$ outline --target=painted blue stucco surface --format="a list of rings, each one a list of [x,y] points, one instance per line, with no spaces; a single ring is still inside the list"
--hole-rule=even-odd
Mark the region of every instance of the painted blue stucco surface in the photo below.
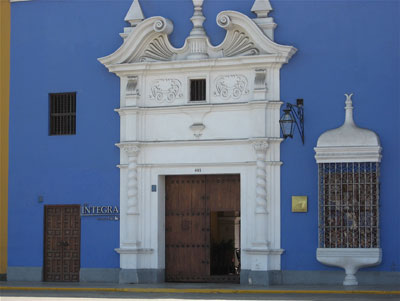
[[[62,1],[34,0],[35,1],[12,3],[10,111],[9,208],[9,266],[43,266],[43,207],[47,204],[68,204],[117,205],[119,198],[119,151],[114,145],[119,139],[119,117],[113,110],[119,106],[119,80],[96,60],[115,51],[123,43],[119,35],[127,25],[123,20],[131,4],[130,0],[111,1],[69,0]],[[281,72],[281,100],[294,103],[296,98],[305,98],[305,146],[298,137],[284,141],[281,148],[282,169],[281,188],[282,248],[286,250],[282,257],[282,270],[316,270],[331,269],[318,263],[315,258],[317,243],[317,165],[314,158],[314,148],[320,134],[329,129],[340,126],[344,119],[344,93],[354,92],[355,120],[358,125],[372,130],[379,134],[383,148],[383,158],[381,168],[381,202],[380,215],[383,262],[373,270],[400,271],[400,224],[398,216],[400,211],[400,148],[399,106],[400,60],[400,1],[379,1],[335,0],[302,1],[270,0],[274,10],[271,14],[278,26],[275,32],[275,42],[294,46],[299,50]],[[113,248],[119,247],[119,223],[82,217],[82,234],[81,267],[119,267],[119,259]],[[77,91],[77,134],[73,136],[48,136],[48,93]],[[192,5],[190,0],[162,1],[158,0],[140,0],[145,17],[161,15],[174,21],[174,31],[170,36],[173,46],[181,47],[191,28]],[[214,46],[224,39],[224,30],[216,26],[215,17],[221,10],[236,10],[254,17],[250,10],[253,0],[206,0],[204,4],[205,28]],[[305,213],[291,213],[291,195],[308,195],[309,211]],[[44,203],[38,203],[38,195],[44,196]]]

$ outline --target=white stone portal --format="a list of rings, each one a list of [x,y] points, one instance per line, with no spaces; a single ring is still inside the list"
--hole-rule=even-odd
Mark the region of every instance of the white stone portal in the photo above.
[[[123,44],[116,52],[98,60],[121,79],[121,106],[116,110],[120,116],[121,157],[120,204],[121,209],[120,242],[121,273],[120,282],[139,282],[162,281],[162,272],[165,267],[165,175],[218,174],[240,174],[241,186],[241,268],[247,276],[253,272],[266,273],[271,270],[280,270],[280,256],[283,251],[280,246],[280,134],[280,69],[296,51],[294,47],[278,45],[272,39],[271,18],[266,18],[265,9],[270,10],[263,0],[255,6],[260,16],[254,21],[239,12],[225,11],[218,15],[217,24],[228,31],[223,43],[217,46],[211,45],[202,25],[205,19],[202,12],[203,1],[194,1],[193,29],[184,46],[178,50],[169,43],[168,35],[173,31],[172,22],[162,17],[153,17],[141,21],[141,11],[139,1],[135,0],[127,17],[132,26],[125,32]],[[205,83],[203,100],[192,100],[193,80],[201,80]],[[257,284],[257,280],[243,277],[241,282]]]

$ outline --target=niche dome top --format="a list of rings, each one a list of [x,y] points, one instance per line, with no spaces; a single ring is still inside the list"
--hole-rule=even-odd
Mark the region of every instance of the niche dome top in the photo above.
[[[371,161],[373,162],[380,161],[381,157],[381,149],[379,137],[376,133],[370,130],[358,127],[353,120],[353,115],[352,94],[345,94],[346,98],[345,115],[345,122],[341,127],[324,132],[319,138],[315,149],[317,162],[366,162]]]

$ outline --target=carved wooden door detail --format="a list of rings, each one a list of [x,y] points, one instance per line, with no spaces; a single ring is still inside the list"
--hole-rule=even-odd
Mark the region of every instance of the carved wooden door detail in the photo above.
[[[240,210],[240,175],[207,175],[203,176],[166,176],[166,210],[165,233],[166,249],[165,253],[166,259],[166,281],[183,282],[205,282],[211,280],[210,271],[210,214],[211,210],[220,211],[227,210],[231,211]]]
[[[44,249],[44,281],[79,281],[80,261],[80,232],[81,228],[80,221],[80,205],[66,205],[64,206],[45,206],[45,226]]]

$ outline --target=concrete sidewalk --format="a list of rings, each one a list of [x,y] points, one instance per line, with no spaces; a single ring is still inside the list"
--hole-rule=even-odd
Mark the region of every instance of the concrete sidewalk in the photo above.
[[[45,282],[10,282],[0,281],[0,291],[43,291],[86,292],[114,292],[145,293],[166,293],[177,294],[181,293],[198,294],[210,294],[214,293],[225,294],[320,294],[352,294],[385,295],[399,295],[400,300],[400,286],[352,286],[348,287],[342,286],[336,286],[316,285],[312,286],[298,285],[284,286],[276,285],[267,287],[263,286],[249,286],[236,284],[206,283],[172,283],[150,284],[121,284],[97,283]]]

